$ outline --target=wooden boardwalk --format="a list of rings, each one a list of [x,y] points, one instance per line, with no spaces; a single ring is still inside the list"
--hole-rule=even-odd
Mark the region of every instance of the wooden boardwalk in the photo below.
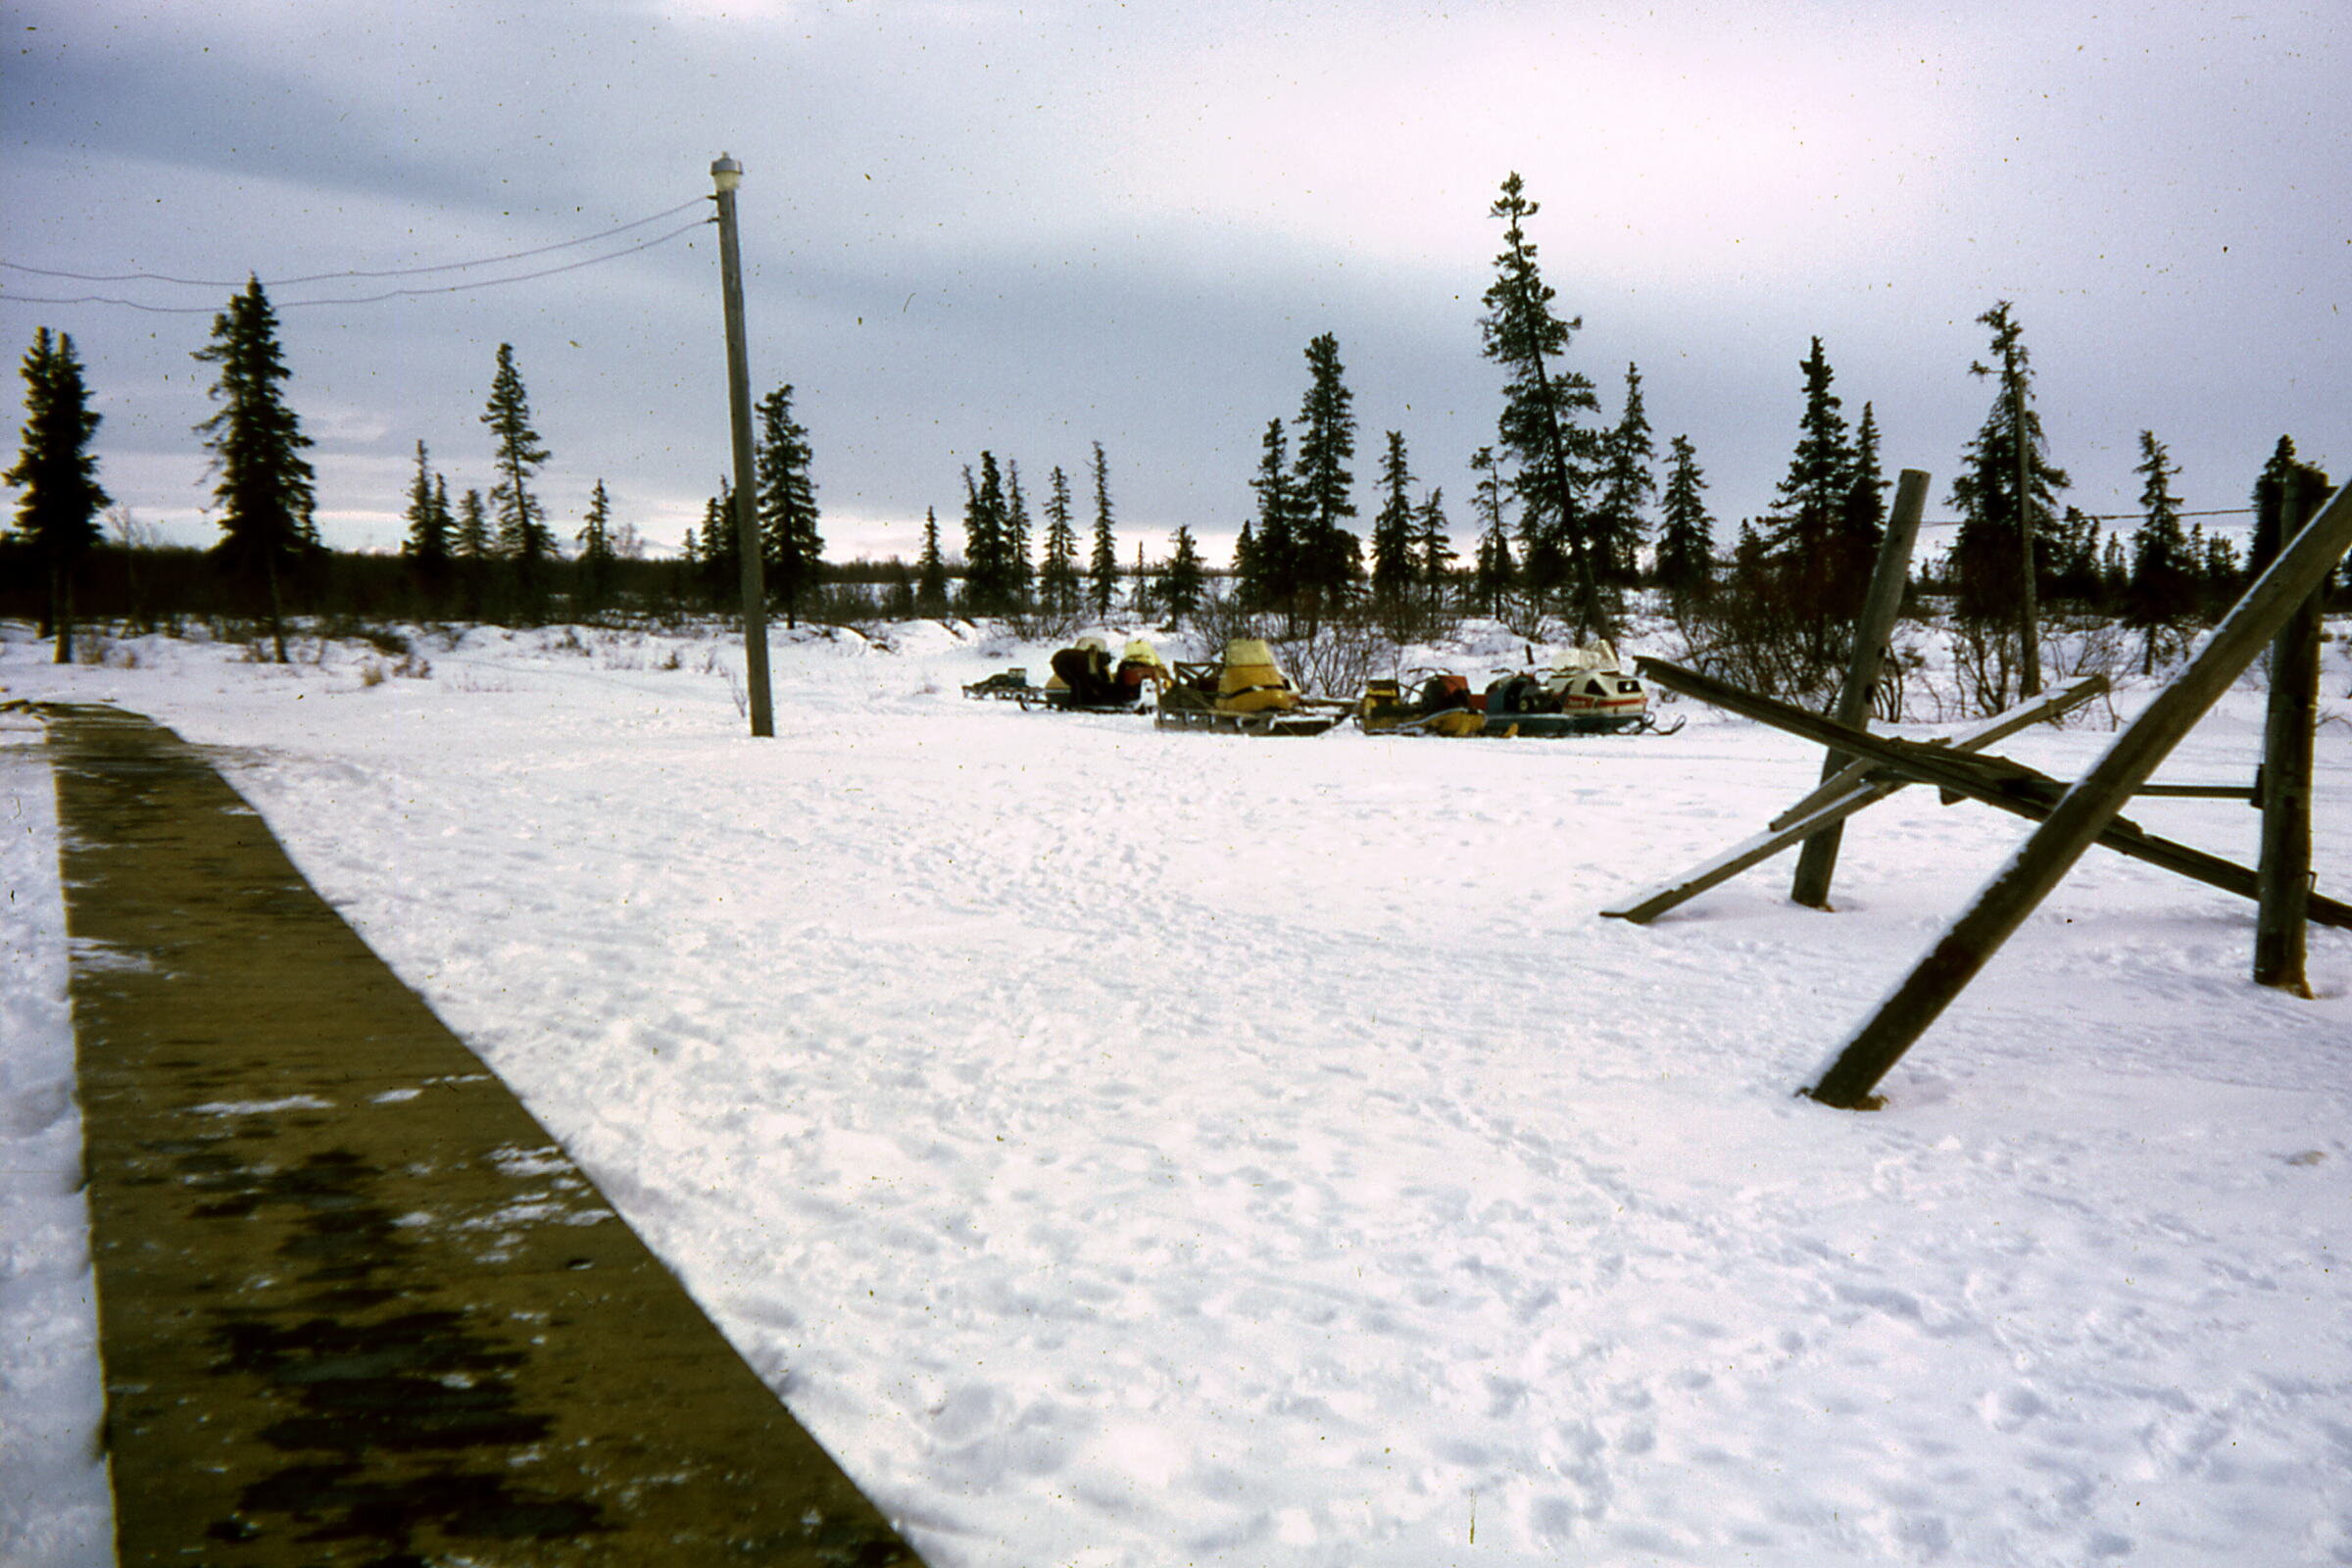
[[[46,708],[58,787],[73,985],[121,1563],[128,1568],[618,1564],[917,1564],[914,1554],[753,1372],[520,1103],[307,885],[257,815],[198,754],[148,720],[105,708]]]

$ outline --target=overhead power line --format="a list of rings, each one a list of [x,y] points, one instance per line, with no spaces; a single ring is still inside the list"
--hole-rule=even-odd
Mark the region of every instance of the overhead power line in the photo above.
[[[338,271],[264,280],[265,288],[290,287],[318,282],[417,276],[502,265],[607,240],[701,205],[709,198],[697,197],[675,207],[594,235],[487,258],[401,270]],[[710,221],[699,218],[657,236],[617,250],[556,267],[469,282],[394,289],[364,296],[272,302],[282,308],[370,304],[401,297],[462,292],[542,278],[618,260],[661,245]],[[38,268],[0,259],[0,268],[34,275],[87,282],[148,281],[185,287],[239,289],[245,281],[193,279],[149,272],[103,274]],[[45,297],[0,292],[0,302],[53,305],[114,305],[155,314],[212,314],[216,306],[166,306],[111,295]]]

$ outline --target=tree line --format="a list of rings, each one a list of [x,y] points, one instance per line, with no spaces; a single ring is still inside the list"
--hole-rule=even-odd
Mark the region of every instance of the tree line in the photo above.
[[[1104,449],[1093,444],[1087,511],[1063,467],[1052,466],[1034,513],[1018,463],[987,451],[964,469],[961,551],[944,547],[936,508],[926,514],[920,556],[862,571],[877,591],[853,596],[859,612],[889,616],[1031,616],[1055,624],[1122,610],[1182,625],[1214,598],[1295,639],[1341,621],[1376,623],[1398,641],[1426,639],[1470,612],[1497,617],[1530,637],[1615,638],[1625,624],[1628,590],[1651,587],[1691,647],[1760,690],[1810,695],[1845,664],[1853,617],[1885,533],[1887,481],[1872,404],[1849,422],[1821,337],[1797,368],[1802,404],[1789,466],[1763,514],[1740,521],[1726,553],[1691,438],[1675,434],[1659,458],[1638,364],[1626,366],[1614,420],[1571,354],[1583,318],[1561,313],[1528,225],[1541,210],[1512,172],[1488,212],[1502,233],[1477,325],[1503,386],[1494,441],[1470,454],[1474,551],[1459,560],[1442,489],[1421,487],[1403,430],[1382,432],[1368,543],[1356,530],[1357,417],[1336,336],[1311,337],[1298,412],[1267,420],[1227,587],[1206,567],[1189,524],[1154,570],[1120,564]],[[1964,450],[1946,503],[1960,514],[1951,548],[1918,574],[1998,670],[1999,698],[2026,651],[2004,642],[2021,592],[2137,627],[2147,668],[2234,597],[2254,565],[2224,536],[2184,526],[2170,454],[2152,431],[2140,432],[2141,517],[2128,541],[2059,500],[2071,481],[2047,450],[2022,325],[2006,300],[1984,314],[1989,355],[1970,368],[1996,388],[1987,418]],[[567,553],[533,486],[549,459],[511,344],[499,344],[482,422],[491,440],[492,483],[456,494],[418,440],[399,563],[407,600],[428,618],[537,619],[652,599],[722,612],[737,604],[742,563],[733,493],[723,477],[677,562],[652,563],[600,477]],[[193,357],[217,368],[202,436],[222,538],[206,556],[216,592],[267,619],[280,657],[287,605],[316,601],[333,572],[318,536],[310,441],[288,402],[276,318],[259,279],[248,279]],[[69,659],[77,583],[108,502],[90,446],[100,423],[71,337],[41,327],[24,361],[27,418],[9,483],[23,491],[14,529],[0,545],[15,602],[29,595]],[[784,384],[758,403],[753,522],[772,608],[797,620],[844,571],[824,562],[810,438]],[[2324,483],[2281,436],[2260,485]]]

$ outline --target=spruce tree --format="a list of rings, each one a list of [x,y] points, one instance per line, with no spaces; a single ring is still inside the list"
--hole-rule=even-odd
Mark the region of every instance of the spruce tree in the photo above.
[[[1107,480],[1106,460],[1101,442],[1093,444],[1093,475],[1096,507],[1089,570],[1089,600],[1096,617],[1107,617],[1117,597],[1118,585],[1118,566],[1112,506]]]
[[[28,547],[44,583],[45,631],[54,635],[54,662],[67,664],[74,661],[74,584],[79,563],[99,539],[98,514],[111,499],[96,481],[97,460],[87,449],[103,417],[89,408],[89,394],[71,335],[53,333],[41,326],[22,364],[27,413],[19,457],[0,481],[24,492],[18,505],[16,533]]]
[[[1019,477],[1017,462],[1006,463],[1003,537],[1005,560],[1006,591],[1009,604],[1015,611],[1025,611],[1030,605],[1035,574],[1031,557],[1032,524]]]
[[[1653,577],[1680,609],[1707,593],[1714,574],[1713,520],[1701,495],[1707,484],[1688,435],[1677,435],[1670,443],[1668,475],[1661,501],[1661,521]]]
[[[1408,489],[1413,482],[1402,432],[1389,431],[1387,437],[1379,483],[1382,501],[1373,525],[1371,584],[1375,599],[1392,611],[1403,603],[1417,577],[1415,554],[1415,515]]]
[[[1292,611],[1298,598],[1300,506],[1291,473],[1285,421],[1277,417],[1270,419],[1262,438],[1260,465],[1250,484],[1258,503],[1253,527],[1246,529],[1250,539],[1246,562],[1238,552],[1236,565],[1245,604],[1253,609]]]
[[[213,553],[231,572],[265,582],[276,661],[287,662],[283,622],[283,576],[317,553],[314,471],[301,453],[312,445],[280,390],[289,373],[278,339],[275,315],[257,277],[246,286],[214,320],[211,341],[192,357],[220,368],[210,395],[220,408],[198,428],[220,479],[213,492],[220,507],[221,540]]]
[[[477,564],[488,560],[493,554],[493,546],[484,500],[478,489],[468,488],[462,497],[457,514],[453,542],[455,554],[462,561]]]
[[[1298,510],[1295,581],[1305,611],[1308,636],[1312,636],[1323,616],[1343,604],[1361,567],[1361,543],[1342,521],[1356,514],[1349,465],[1355,449],[1351,392],[1346,387],[1335,335],[1324,333],[1311,340],[1305,352],[1310,371],[1310,385],[1296,422],[1300,430],[1295,474]]]
[[[1839,596],[1844,579],[1839,567],[1838,547],[1846,505],[1855,483],[1855,461],[1839,399],[1830,390],[1835,377],[1819,336],[1814,336],[1807,359],[1799,364],[1805,387],[1798,443],[1776,494],[1773,529],[1766,544],[1778,605],[1804,633],[1806,658],[1817,670],[1829,664],[1838,655],[1832,628],[1849,619],[1860,606]]]
[[[1842,616],[1857,613],[1865,600],[1885,533],[1886,481],[1880,454],[1882,440],[1872,404],[1867,402],[1855,428],[1849,480],[1833,542],[1832,596]]]
[[[1167,623],[1171,628],[1179,628],[1199,611],[1205,588],[1205,570],[1195,540],[1187,526],[1180,526],[1174,535],[1172,556],[1160,578],[1158,596]]]
[[[1434,609],[1441,604],[1457,556],[1450,534],[1450,525],[1444,509],[1442,487],[1437,487],[1424,499],[1416,518],[1416,566],[1421,580],[1431,591],[1431,603]]]
[[[993,452],[984,450],[981,456],[981,470],[977,481],[968,466],[963,471],[966,499],[964,519],[965,551],[964,611],[970,616],[1002,613],[1010,608],[1013,577],[1006,540],[1006,522],[1003,475]]]
[[[2283,499],[2299,485],[2324,494],[2330,485],[2327,473],[2299,460],[2292,437],[2282,434],[2259,474],[2253,493],[2256,519],[2245,561],[2245,570],[2250,578],[2267,568],[2281,548],[2280,534]]]
[[[580,548],[579,560],[582,596],[590,609],[601,609],[610,592],[614,574],[614,552],[611,501],[601,475],[596,481],[582,526],[574,539]]]
[[[419,439],[416,449],[416,469],[409,495],[409,505],[404,514],[409,526],[401,551],[420,577],[430,584],[445,576],[451,563],[453,519],[448,511],[446,482],[431,471],[426,442]]]
[[[735,495],[730,478],[722,474],[717,494],[707,500],[701,531],[700,564],[706,597],[713,607],[726,607],[732,598],[741,599],[742,559],[740,525],[735,513]]]
[[[1518,586],[1518,569],[1511,551],[1509,526],[1506,512],[1506,485],[1492,447],[1480,447],[1470,460],[1473,471],[1478,475],[1474,492],[1474,506],[1482,525],[1476,561],[1473,586],[1481,612],[1492,616],[1499,612],[1503,598]]]
[[[2004,300],[1977,319],[1992,331],[1992,363],[1972,364],[1971,374],[1999,377],[2002,384],[1983,426],[1967,447],[1948,500],[1963,515],[1951,559],[1957,611],[1965,618],[1986,624],[2010,620],[2022,590],[2019,516],[2029,516],[2038,574],[2043,569],[2056,515],[2055,495],[2070,485],[2069,475],[2048,461],[2039,415],[2031,404],[2032,373],[2020,327]],[[2017,484],[2020,413],[2027,455],[2027,492],[2022,509]]]
[[[1524,572],[1531,587],[1546,592],[1566,581],[1574,631],[1580,640],[1615,637],[1616,615],[1602,594],[1595,541],[1582,508],[1585,464],[1592,447],[1592,435],[1578,424],[1579,415],[1598,409],[1591,382],[1583,374],[1553,368],[1583,324],[1580,318],[1562,319],[1551,311],[1554,292],[1541,277],[1536,245],[1526,237],[1524,222],[1541,209],[1525,197],[1521,176],[1511,172],[1489,216],[1505,220],[1504,249],[1496,258],[1496,278],[1483,297],[1487,312],[1480,319],[1484,355],[1507,370],[1504,404],[1498,426],[1499,443],[1518,466],[1517,489],[1523,506],[1522,532],[1528,542]]]
[[[515,364],[512,344],[499,344],[493,386],[480,421],[489,427],[494,439],[495,466],[499,479],[488,494],[496,521],[499,553],[513,563],[526,599],[535,602],[542,591],[545,565],[554,553],[553,537],[546,523],[545,508],[530,488],[530,479],[551,456],[533,427],[526,392]]]
[[[1646,418],[1641,374],[1636,364],[1627,366],[1624,408],[1619,422],[1600,438],[1599,493],[1592,514],[1596,565],[1606,583],[1615,587],[1631,586],[1640,579],[1640,550],[1648,530],[1644,512],[1657,488],[1651,467],[1655,455],[1650,426]]]
[[[935,510],[927,507],[922,549],[918,560],[914,595],[914,607],[918,614],[930,618],[943,617],[948,611],[948,577]]]
[[[822,546],[810,464],[812,455],[808,431],[791,414],[792,385],[787,384],[768,393],[757,406],[756,509],[761,543],[763,578],[768,598],[784,610],[788,627],[796,626],[800,607],[819,579]]]
[[[1067,475],[1056,466],[1050,472],[1049,494],[1043,511],[1046,522],[1039,581],[1042,609],[1054,617],[1067,617],[1075,614],[1079,601],[1079,580],[1072,496]]]
[[[2132,575],[2126,594],[2126,622],[2143,632],[2142,674],[2152,674],[2166,632],[2189,619],[2197,603],[2199,564],[2191,548],[2171,484],[2179,469],[2151,430],[2140,432],[2141,463],[2133,469],[2144,478],[2140,499],[2145,518],[2133,534]]]

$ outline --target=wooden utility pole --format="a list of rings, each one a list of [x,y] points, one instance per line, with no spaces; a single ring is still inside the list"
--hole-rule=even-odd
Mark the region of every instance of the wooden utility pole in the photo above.
[[[2307,999],[2312,995],[2306,975],[2306,931],[2311,889],[2311,800],[2325,586],[2315,590],[2288,617],[2273,644],[2260,802],[2263,817],[2260,856],[2258,919],[2253,967],[2254,980]],[[2276,536],[2283,550],[2297,538],[2318,503],[2326,482],[2322,476],[2299,470],[2282,482],[2264,481],[2257,505],[2277,516]]]
[[[1899,475],[1894,506],[1884,534],[1862,612],[1856,623],[1852,658],[1832,715],[1840,723],[1857,728],[1866,726],[1883,661],[1908,581],[1908,570],[1929,485],[1927,472],[1906,468]],[[1841,840],[1842,825],[1834,821],[1806,840],[1800,853],[1790,892],[1794,903],[1827,909],[1831,884]],[[1823,779],[1826,783],[1849,762],[1846,757],[1833,750],[1824,757]]]
[[[2038,696],[2042,685],[2038,645],[2037,569],[2032,500],[2032,460],[2022,375],[2017,363],[2018,349],[2012,342],[2004,352],[2008,395],[2011,404],[2018,524],[2022,564],[2019,620],[2021,644],[2021,698]]]
[[[2099,761],[2060,800],[2047,817],[1850,1041],[1808,1096],[1843,1109],[1876,1106],[1875,1087],[2089,847],[2105,833],[2127,800],[2329,573],[2352,541],[2352,485],[2339,491],[2241,598],[2183,670],[2117,738]]]
[[[735,192],[742,179],[742,165],[724,153],[710,166],[716,192],[735,480],[733,495],[741,568],[741,593],[751,734],[762,738],[773,736],[762,560],[756,511],[756,476]]]

